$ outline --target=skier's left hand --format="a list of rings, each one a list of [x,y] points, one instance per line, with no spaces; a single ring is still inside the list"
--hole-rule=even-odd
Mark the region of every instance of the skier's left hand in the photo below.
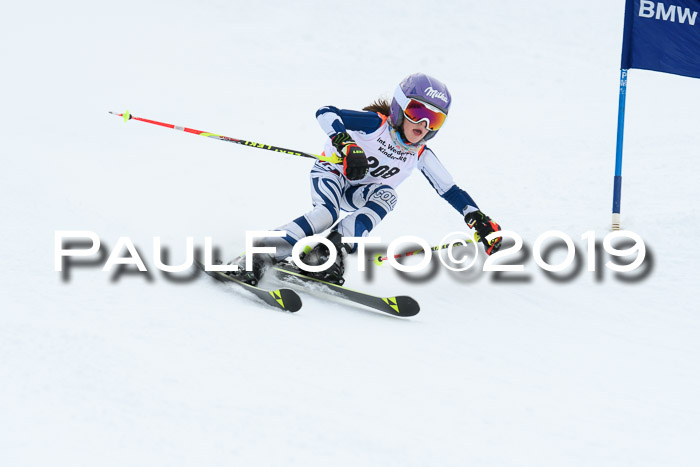
[[[490,242],[485,239],[490,234],[501,230],[500,226],[479,210],[467,214],[464,219],[468,226],[476,231],[477,240],[483,242],[487,254],[491,255],[500,249],[502,242],[502,237],[495,238]]]

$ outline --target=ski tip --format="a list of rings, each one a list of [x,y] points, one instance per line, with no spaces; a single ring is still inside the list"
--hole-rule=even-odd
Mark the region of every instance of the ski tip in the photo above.
[[[291,312],[296,312],[301,309],[302,305],[302,301],[298,294],[294,291],[290,289],[279,289],[270,292],[270,293],[282,309]]]
[[[404,317],[409,317],[417,315],[420,311],[420,307],[417,301],[411,297],[407,296],[399,296],[395,297],[391,297],[382,299],[388,306],[387,312],[395,316]]]

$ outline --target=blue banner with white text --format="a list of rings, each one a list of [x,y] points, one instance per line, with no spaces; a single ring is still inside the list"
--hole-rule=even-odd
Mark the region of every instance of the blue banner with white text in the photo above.
[[[696,78],[700,78],[700,0],[626,0],[625,20],[621,68],[625,69],[634,68],[658,71]]]

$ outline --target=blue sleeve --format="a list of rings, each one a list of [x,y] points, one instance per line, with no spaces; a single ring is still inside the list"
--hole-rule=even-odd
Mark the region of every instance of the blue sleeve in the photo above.
[[[467,192],[455,185],[440,196],[444,199],[458,211],[464,215],[468,212],[478,210],[478,206],[477,205]],[[477,208],[475,209],[469,209],[471,208]]]
[[[326,106],[319,109],[316,113],[317,120],[326,134],[331,137],[337,133],[344,132],[347,130],[360,131],[366,133],[370,133],[376,130],[382,125],[383,121],[377,113],[366,111],[342,110],[332,106]]]

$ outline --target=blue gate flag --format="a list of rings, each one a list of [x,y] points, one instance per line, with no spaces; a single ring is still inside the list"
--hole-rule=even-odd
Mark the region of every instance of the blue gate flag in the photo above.
[[[689,77],[700,78],[700,0],[626,0],[626,4],[621,69],[637,68],[675,74]]]

